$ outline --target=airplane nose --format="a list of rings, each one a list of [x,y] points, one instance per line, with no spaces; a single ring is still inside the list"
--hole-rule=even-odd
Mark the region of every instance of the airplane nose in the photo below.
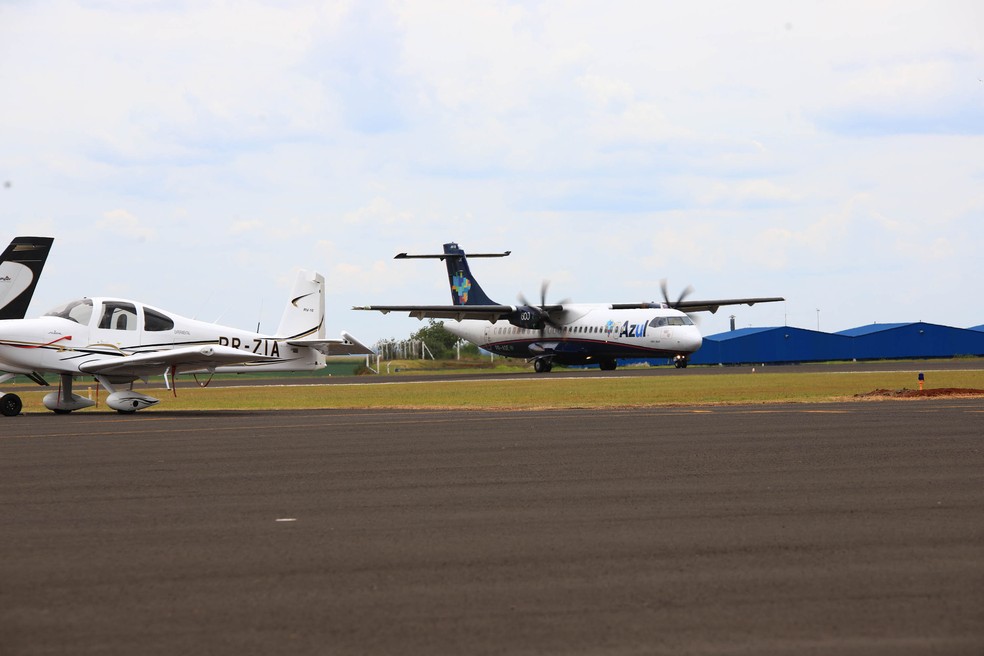
[[[698,329],[694,327],[691,333],[688,337],[688,341],[690,346],[691,352],[695,352],[701,348],[703,339]]]

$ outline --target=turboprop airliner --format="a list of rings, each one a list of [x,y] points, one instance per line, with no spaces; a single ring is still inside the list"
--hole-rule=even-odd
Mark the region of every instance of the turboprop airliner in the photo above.
[[[661,284],[664,302],[596,304],[568,303],[547,304],[545,283],[541,289],[541,302],[538,306],[520,298],[517,306],[497,304],[486,295],[469,269],[467,258],[506,257],[511,252],[467,254],[455,243],[446,243],[441,254],[409,255],[401,252],[395,259],[438,259],[445,260],[453,305],[372,305],[352,308],[383,312],[407,312],[411,317],[455,319],[456,323],[444,325],[451,333],[495,354],[532,360],[535,372],[543,373],[551,371],[553,364],[574,365],[596,364],[603,370],[616,370],[618,358],[669,358],[679,369],[687,366],[689,356],[700,348],[703,338],[687,312],[716,311],[720,306],[783,301],[782,297],[771,297],[692,301],[684,300],[689,288],[674,302],[669,299],[665,282]]]
[[[276,334],[268,335],[186,318],[137,301],[104,297],[80,298],[66,303],[35,319],[11,319],[0,321],[0,384],[22,374],[40,385],[48,385],[42,375],[48,372],[59,375],[59,390],[45,395],[43,405],[54,413],[65,414],[94,405],[95,401],[73,393],[73,379],[80,376],[93,376],[108,394],[106,405],[121,413],[131,413],[158,404],[159,400],[131,389],[134,381],[162,374],[169,390],[177,373],[203,374],[317,370],[326,367],[325,356],[369,354],[373,351],[343,330],[340,339],[325,339],[324,278],[318,273],[301,270],[297,277]],[[23,405],[17,394],[0,394],[0,413],[7,416],[18,415]]]

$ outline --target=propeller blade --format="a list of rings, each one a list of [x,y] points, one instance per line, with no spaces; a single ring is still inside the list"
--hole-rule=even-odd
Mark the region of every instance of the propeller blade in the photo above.
[[[677,309],[682,301],[695,290],[690,284],[682,291],[676,301],[670,301],[667,282],[665,278],[660,281],[660,287],[665,304],[670,308]]]
[[[694,291],[692,286],[688,285],[681,293],[674,307],[678,307],[681,302]]]

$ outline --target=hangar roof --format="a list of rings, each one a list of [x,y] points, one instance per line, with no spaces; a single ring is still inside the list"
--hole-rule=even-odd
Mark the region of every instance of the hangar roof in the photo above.
[[[705,339],[711,339],[717,341],[722,341],[726,340],[746,337],[751,335],[778,329],[775,327],[748,327],[706,336]]]
[[[852,328],[837,332],[835,334],[853,337],[861,336],[883,331],[895,329],[906,326],[913,325],[914,322],[909,322],[905,323],[890,323],[880,324],[876,323]]]

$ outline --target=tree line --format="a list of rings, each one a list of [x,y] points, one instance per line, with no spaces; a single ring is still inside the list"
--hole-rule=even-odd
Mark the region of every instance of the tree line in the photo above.
[[[444,322],[430,319],[428,324],[410,335],[407,339],[399,340],[395,339],[381,340],[377,341],[375,345],[376,352],[385,360],[402,359],[421,359],[430,357],[438,360],[455,358],[459,356],[464,357],[479,357],[478,347],[455,336],[444,327]]]

